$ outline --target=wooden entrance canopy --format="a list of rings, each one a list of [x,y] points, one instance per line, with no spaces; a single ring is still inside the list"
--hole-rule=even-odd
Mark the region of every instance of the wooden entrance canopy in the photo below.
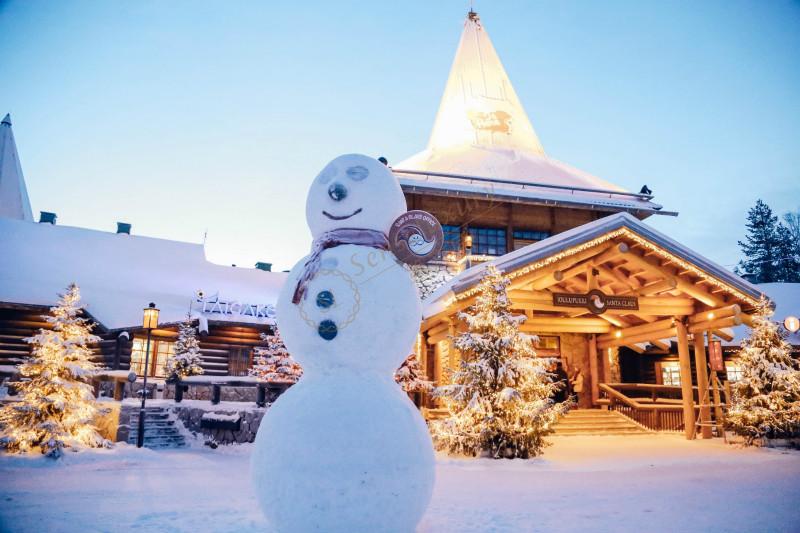
[[[576,333],[589,335],[593,400],[598,396],[597,351],[626,346],[641,353],[646,342],[665,349],[671,340],[677,340],[683,390],[685,427],[694,431],[694,411],[688,337],[694,334],[698,390],[708,389],[703,333],[731,340],[729,328],[743,323],[752,325],[751,315],[763,295],[758,289],[743,279],[686,248],[626,213],[619,213],[584,225],[495,259],[492,263],[510,278],[509,294],[513,308],[529,317],[520,328],[527,333]],[[478,284],[485,273],[486,263],[461,273],[435,292],[426,302],[421,330],[430,345],[448,340],[458,327],[457,313],[474,304]],[[601,308],[580,305],[593,294]],[[701,409],[701,418],[706,419],[706,409]]]

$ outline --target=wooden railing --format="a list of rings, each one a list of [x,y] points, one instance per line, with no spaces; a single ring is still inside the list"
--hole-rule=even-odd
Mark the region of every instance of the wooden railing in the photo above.
[[[617,390],[622,385],[629,390],[633,384],[605,384],[600,383],[599,388],[603,396],[599,402],[608,405],[609,409],[619,412],[645,427],[655,431],[680,432],[684,430],[683,406],[675,403],[668,398],[659,403],[657,397],[643,398],[638,399],[630,397]],[[665,386],[635,384],[638,390],[648,390],[652,387],[663,387]]]

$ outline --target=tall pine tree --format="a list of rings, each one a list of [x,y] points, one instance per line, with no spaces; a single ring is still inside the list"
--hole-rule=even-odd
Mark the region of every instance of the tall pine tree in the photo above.
[[[33,347],[30,359],[19,366],[19,372],[25,379],[13,384],[21,396],[20,401],[9,403],[0,410],[0,445],[12,452],[24,452],[38,447],[42,453],[55,458],[59,457],[66,446],[76,449],[82,446],[98,447],[111,445],[96,430],[93,420],[100,411],[95,400],[90,380],[96,371],[88,344],[99,342],[100,338],[91,334],[91,326],[86,319],[81,317],[80,294],[78,286],[71,284],[56,306],[51,309],[51,315],[42,315],[53,329],[41,329],[37,335],[26,339]]]
[[[738,354],[738,360],[742,370],[742,379],[733,385],[732,404],[727,417],[727,426],[744,437],[749,445],[759,438],[780,438],[800,436],[800,373],[791,355],[791,348],[781,334],[776,323],[771,320],[772,311],[765,299],[760,305],[755,318],[755,325],[749,338],[745,339]]]
[[[554,403],[552,397],[558,387],[546,369],[550,360],[537,358],[534,349],[534,338],[520,332],[519,327],[526,317],[511,313],[511,305],[506,290],[510,281],[491,265],[479,286],[475,304],[468,312],[460,313],[459,317],[467,323],[468,330],[455,338],[454,345],[463,357],[459,368],[451,374],[451,384],[438,387],[435,392],[436,397],[443,398],[449,411],[449,417],[432,423],[434,442],[438,448],[457,454],[484,455],[494,458],[526,458],[540,454],[545,444],[544,438],[560,414],[566,411],[567,405]]]
[[[744,241],[739,241],[738,243],[745,257],[739,264],[738,270],[743,273],[752,275],[757,283],[767,283],[779,280],[778,252],[777,219],[768,205],[759,199],[754,207],[749,210],[746,227],[748,232]]]
[[[791,231],[787,226],[779,223],[776,228],[776,258],[777,280],[783,282],[795,283],[800,281],[800,256],[797,252],[797,244]]]

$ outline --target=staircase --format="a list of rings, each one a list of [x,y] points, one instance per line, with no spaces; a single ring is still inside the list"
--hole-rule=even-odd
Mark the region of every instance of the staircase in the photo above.
[[[554,428],[554,436],[600,436],[623,435],[643,435],[651,432],[627,417],[617,412],[601,409],[573,409],[559,419]]]
[[[166,408],[160,407],[146,407],[145,415],[144,447],[153,449],[166,448],[176,448],[186,446],[185,438],[176,425],[178,423]],[[139,409],[135,409],[130,415],[128,443],[136,445],[138,436]]]

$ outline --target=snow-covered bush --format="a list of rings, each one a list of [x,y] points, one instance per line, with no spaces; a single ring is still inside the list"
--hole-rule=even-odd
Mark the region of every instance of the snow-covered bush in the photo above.
[[[786,438],[800,436],[800,372],[797,368],[797,363],[791,356],[791,349],[779,330],[777,324],[770,319],[772,312],[766,301],[762,301],[754,318],[755,324],[749,338],[744,340],[738,353],[738,360],[742,370],[742,378],[732,386],[732,404],[725,422],[730,429],[744,437],[747,444],[753,444],[756,439],[767,438]]]
[[[424,300],[439,287],[453,277],[447,268],[441,265],[413,265],[411,270],[414,281],[418,288],[421,300]]]
[[[406,392],[428,392],[432,390],[433,386],[432,382],[427,380],[422,370],[416,354],[412,353],[406,359],[403,363],[397,370],[394,376],[395,380],[402,388]]]
[[[254,366],[248,371],[249,375],[254,376],[260,381],[271,382],[287,382],[294,383],[299,380],[303,372],[302,368],[289,354],[281,338],[276,326],[273,335],[262,333],[261,338],[266,346],[255,348]]]
[[[551,426],[567,408],[567,404],[557,404],[551,399],[558,386],[547,369],[550,360],[537,358],[534,348],[535,338],[520,332],[519,327],[526,317],[512,314],[506,289],[510,281],[491,265],[479,286],[476,302],[468,311],[459,314],[459,318],[467,323],[468,330],[454,338],[454,346],[463,355],[459,367],[450,377],[451,384],[440,386],[434,391],[434,395],[443,399],[450,417],[430,423],[436,447],[455,454],[484,455],[494,458],[526,458],[539,455],[546,444],[543,438],[552,431]]]
[[[65,446],[73,448],[110,446],[110,442],[102,438],[92,421],[100,412],[90,382],[98,367],[91,361],[91,350],[87,345],[99,342],[100,338],[91,334],[91,324],[81,316],[80,293],[77,285],[71,284],[56,306],[51,308],[51,315],[42,315],[53,329],[40,329],[38,334],[25,340],[33,346],[31,358],[18,367],[21,379],[13,384],[19,393],[20,400],[0,408],[0,446],[12,452],[26,452],[38,447],[42,453],[54,458],[60,457]]]
[[[203,374],[202,361],[197,332],[190,315],[187,315],[186,319],[179,326],[179,335],[175,347],[174,353],[166,360],[165,369],[168,381],[173,382],[189,376]]]

